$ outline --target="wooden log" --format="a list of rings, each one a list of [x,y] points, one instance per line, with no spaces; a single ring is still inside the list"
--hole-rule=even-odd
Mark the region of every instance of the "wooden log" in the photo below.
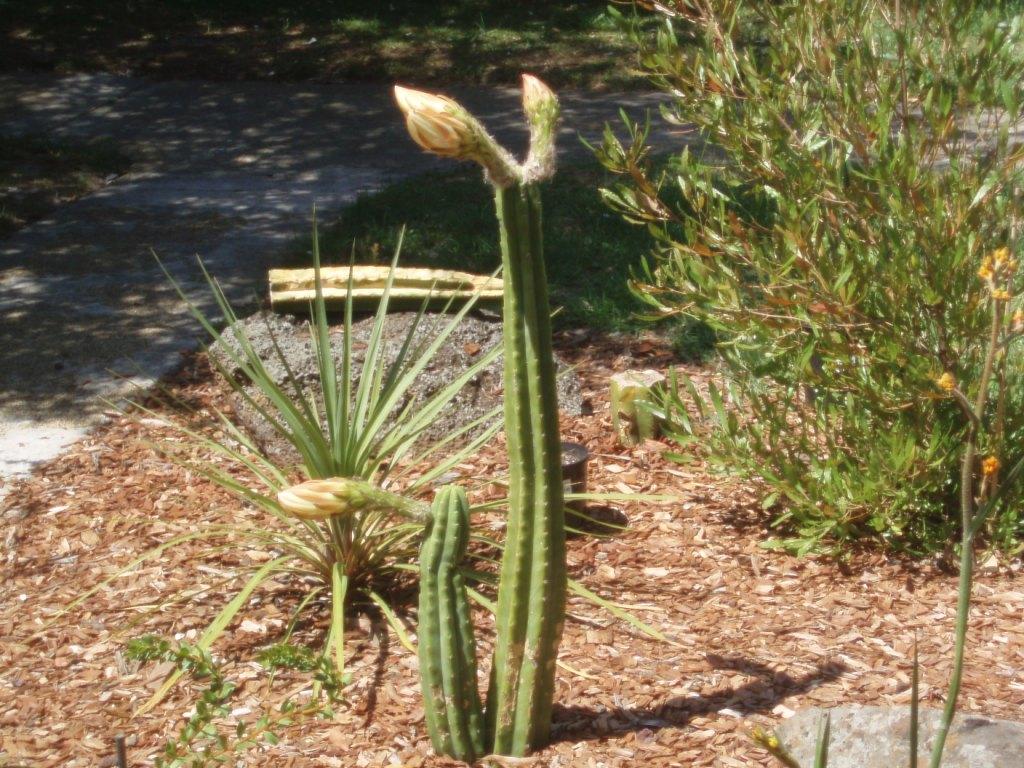
[[[397,267],[395,273],[388,306],[397,309],[418,308],[426,298],[432,308],[442,307],[450,301],[455,306],[479,293],[478,302],[492,307],[501,302],[503,290],[502,279],[456,271],[419,268]],[[272,307],[278,311],[298,310],[306,308],[315,298],[315,271],[310,268],[298,269],[273,269],[269,271],[269,293]],[[391,268],[387,266],[356,265],[351,268],[353,310],[374,310],[381,299]],[[343,309],[349,294],[350,267],[325,267],[320,270],[322,291],[328,311]]]
[[[665,384],[666,377],[658,371],[650,370],[637,371],[633,370],[613,375],[610,381],[610,396],[612,423],[617,439],[621,445],[630,447],[657,436],[658,432],[658,424],[652,412],[641,404],[652,400],[653,388]]]

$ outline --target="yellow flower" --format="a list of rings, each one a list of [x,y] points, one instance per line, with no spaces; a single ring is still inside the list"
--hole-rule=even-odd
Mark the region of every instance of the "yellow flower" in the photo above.
[[[771,752],[777,751],[780,746],[780,741],[775,733],[769,733],[759,726],[755,726],[751,731],[750,734],[754,741],[760,744]]]
[[[1024,310],[1017,309],[1012,316],[1012,326],[1014,331],[1017,332],[1024,330]]]
[[[1011,298],[1011,294],[1007,290],[999,288],[993,288],[991,294],[994,301],[1001,302],[1009,301]]]
[[[947,392],[951,392],[956,388],[957,384],[956,378],[952,373],[947,371],[942,374],[937,380],[938,387]]]
[[[1001,464],[998,458],[994,456],[987,456],[982,463],[982,472],[984,477],[990,477],[995,475],[999,471]]]
[[[1008,247],[1002,246],[984,257],[978,271],[978,276],[985,280],[990,280],[998,276],[1011,276],[1017,271],[1018,263],[1011,255]]]

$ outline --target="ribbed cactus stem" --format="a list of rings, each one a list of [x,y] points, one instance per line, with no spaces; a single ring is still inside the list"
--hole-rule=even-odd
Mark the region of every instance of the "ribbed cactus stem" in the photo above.
[[[480,162],[495,189],[503,265],[504,406],[510,477],[508,526],[500,574],[496,620],[497,633],[488,698],[487,725],[492,753],[517,757],[548,742],[553,702],[555,665],[564,622],[566,586],[564,516],[557,400],[542,238],[540,193],[537,184],[553,175],[558,102],[553,92],[536,77],[523,75],[523,105],[530,131],[530,148],[525,162],[519,165],[464,108],[448,98],[397,87],[395,94],[412,138],[426,150],[444,156]],[[437,696],[446,695],[444,659],[457,657],[439,650],[422,657],[428,723],[437,751],[453,755],[460,749],[456,735],[466,727]],[[429,599],[419,621],[456,637],[460,649],[470,648],[471,632],[461,633],[451,629],[453,619]],[[428,594],[445,594],[440,571],[427,575]]]
[[[488,726],[494,754],[521,755],[548,742],[550,729],[556,660],[564,621],[566,586],[564,517],[557,401],[551,341],[550,316],[542,245],[540,193],[534,184],[519,184],[496,190],[504,279],[504,349],[505,423],[510,472],[508,524],[500,577],[496,623],[498,628],[488,700]]]
[[[426,723],[435,751],[470,763],[484,754],[484,721],[478,692],[475,642],[464,578],[460,569],[469,541],[469,504],[463,491],[455,486],[445,486],[437,492],[432,508],[432,516],[420,555],[419,642],[420,672]]]

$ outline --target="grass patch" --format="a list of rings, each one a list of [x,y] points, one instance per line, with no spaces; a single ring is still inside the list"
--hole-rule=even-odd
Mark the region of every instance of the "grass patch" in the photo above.
[[[33,136],[0,136],[0,237],[5,237],[25,226],[42,218],[59,205],[73,200],[103,185],[108,177],[124,173],[130,165],[130,160],[108,142],[60,142]]]
[[[392,254],[400,227],[407,226],[402,265],[447,268],[489,273],[499,265],[498,228],[489,190],[477,169],[468,167],[451,172],[427,174],[391,185],[380,192],[360,198],[335,221],[321,228],[321,253],[326,262],[347,265],[353,246],[359,263],[386,263]],[[562,307],[555,324],[565,327],[587,326],[605,331],[632,330],[647,326],[633,315],[643,308],[625,285],[630,271],[650,247],[646,230],[629,225],[605,207],[596,192],[605,175],[594,163],[562,167],[553,181],[543,187],[545,243],[552,307]],[[296,267],[309,265],[308,236],[304,236],[294,249],[289,262]]]
[[[342,3],[330,0],[225,0],[219,3],[208,0],[74,0],[34,3],[0,0],[0,18],[4,19],[0,50],[0,69],[31,68],[62,72],[107,71],[177,78],[224,79],[411,81],[424,86],[458,83],[511,84],[523,70],[534,72],[557,87],[625,87],[639,81],[627,70],[636,58],[634,49],[606,15],[606,0],[553,3],[540,1],[460,0],[447,2],[354,0]]]

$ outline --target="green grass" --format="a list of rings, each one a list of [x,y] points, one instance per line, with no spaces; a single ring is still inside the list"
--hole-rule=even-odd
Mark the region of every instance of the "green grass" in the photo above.
[[[347,264],[353,246],[359,263],[385,263],[392,255],[400,227],[407,225],[401,265],[457,269],[489,274],[499,265],[498,230],[490,190],[474,167],[451,172],[428,174],[394,184],[377,193],[361,198],[334,222],[321,226],[321,251],[326,262]],[[562,327],[586,326],[605,331],[636,329],[645,325],[633,315],[643,308],[626,287],[629,273],[651,246],[645,230],[628,224],[604,206],[597,193],[604,172],[592,164],[565,166],[543,190],[546,259],[553,307],[562,307],[555,323]],[[295,247],[289,262],[296,266],[309,265],[308,238],[305,234]]]
[[[33,136],[0,136],[0,237],[5,237],[25,226],[44,217],[57,206],[75,199],[101,186],[108,176],[124,173],[130,165],[129,159],[107,142],[80,143],[50,140]]]
[[[59,72],[108,71],[174,78],[226,79],[411,81],[423,85],[512,83],[521,71],[532,71],[556,86],[623,87],[638,82],[627,70],[634,62],[633,48],[608,19],[605,0],[550,2],[543,0],[459,0],[439,3],[420,0],[304,0],[223,0],[65,0],[61,2],[0,1],[0,69],[45,69]]]

